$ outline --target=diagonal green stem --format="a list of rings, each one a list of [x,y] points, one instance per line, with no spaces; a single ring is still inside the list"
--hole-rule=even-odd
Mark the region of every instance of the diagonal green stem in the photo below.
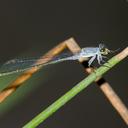
[[[122,54],[120,53],[121,55],[118,55],[109,60],[109,61],[99,68],[94,72],[90,74],[90,75],[75,86],[65,94],[62,96],[52,104],[43,111],[29,122],[24,126],[22,127],[25,128],[34,128],[44,121],[60,108],[75,96],[89,85],[99,77],[101,76],[113,67],[128,55],[120,56],[124,53],[125,54],[123,51]],[[127,51],[128,49],[128,48],[126,49]]]

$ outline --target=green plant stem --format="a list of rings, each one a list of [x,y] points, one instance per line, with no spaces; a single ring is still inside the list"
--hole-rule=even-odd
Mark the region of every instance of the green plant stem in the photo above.
[[[89,85],[94,81],[98,78],[96,77],[100,77],[109,70],[113,67],[123,59],[125,58],[120,58],[116,56],[115,56],[102,66],[96,70],[96,71],[92,73],[86,78],[79,83],[70,90],[65,94],[62,96],[52,104],[43,111],[29,122],[22,128],[34,128],[44,121],[60,108],[75,96]]]

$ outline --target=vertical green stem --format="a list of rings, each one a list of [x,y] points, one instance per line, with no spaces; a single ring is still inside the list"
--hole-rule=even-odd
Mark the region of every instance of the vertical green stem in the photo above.
[[[119,62],[122,60],[120,60],[116,57],[114,57],[108,61],[109,62],[105,64],[99,68],[94,72],[91,74],[86,78],[79,83],[70,90],[65,94],[62,96],[52,104],[43,111],[29,122],[22,128],[34,128],[44,121],[60,108],[75,96],[89,85],[94,81],[96,80],[96,78],[101,76],[109,70],[115,65]]]

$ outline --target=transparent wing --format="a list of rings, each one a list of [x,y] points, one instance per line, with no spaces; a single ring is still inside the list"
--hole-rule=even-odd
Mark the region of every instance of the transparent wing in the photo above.
[[[67,60],[70,60],[77,59],[76,56],[78,54],[74,55],[71,53],[64,53],[58,56],[53,57],[53,58],[50,56],[46,56],[43,58],[38,57],[34,58],[31,58],[27,59],[29,58],[19,59],[13,59],[8,61],[1,67],[0,72],[0,76],[2,76],[12,74],[17,72],[21,72],[29,69],[33,67],[46,66],[44,65],[52,64],[60,62]]]

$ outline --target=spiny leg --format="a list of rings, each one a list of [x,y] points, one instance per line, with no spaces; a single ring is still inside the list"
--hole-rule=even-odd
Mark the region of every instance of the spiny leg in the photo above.
[[[109,63],[104,61],[103,58],[108,58],[105,56],[98,55],[97,59],[99,64],[104,66],[110,68],[111,66]],[[104,64],[107,63],[109,65]],[[100,63],[103,62],[103,64]]]
[[[97,55],[98,64],[101,65],[103,65],[101,63],[103,60],[101,55]]]
[[[90,66],[95,59],[96,57],[96,55],[95,55],[88,61],[88,65],[90,68]]]

